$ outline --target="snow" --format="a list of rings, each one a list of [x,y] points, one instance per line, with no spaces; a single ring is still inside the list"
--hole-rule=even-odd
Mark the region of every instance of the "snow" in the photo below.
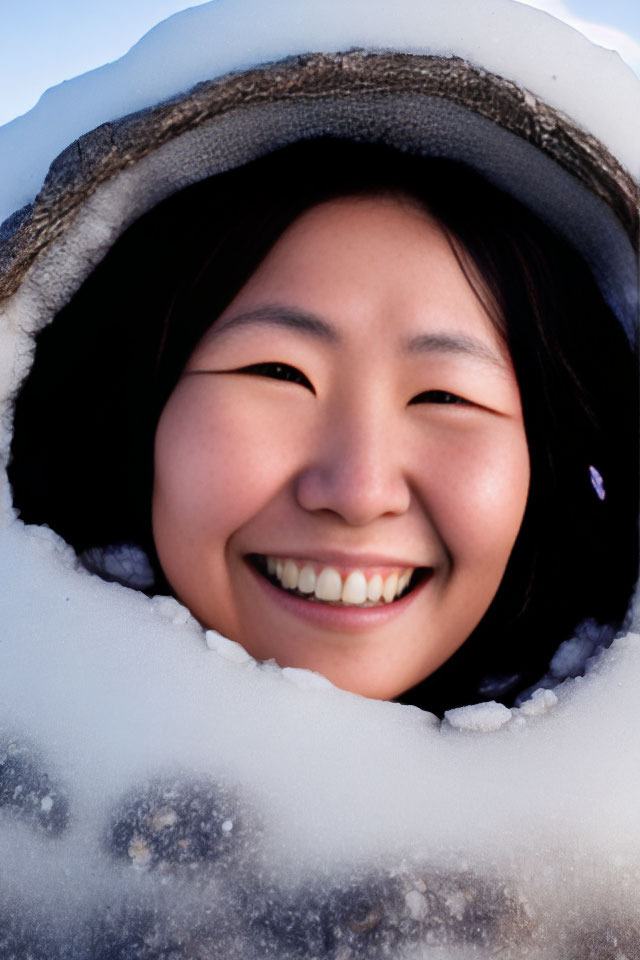
[[[449,0],[448,4],[426,3],[421,0],[352,0],[347,8],[337,0],[218,0],[176,14],[150,31],[123,58],[48,90],[31,111],[0,129],[0,222],[36,196],[51,161],[73,140],[102,123],[143,108],[190,89],[195,83],[254,65],[309,51],[335,52],[359,47],[462,56],[496,73],[516,79],[534,93],[571,116],[602,140],[638,178],[640,174],[640,130],[635,120],[640,110],[640,83],[616,53],[594,46],[575,30],[543,12],[509,0]]]
[[[232,641],[213,630],[209,630],[205,632],[205,640],[209,649],[215,651],[224,659],[233,663],[255,665],[256,661],[239,643]]]
[[[479,733],[488,733],[498,730],[512,719],[511,710],[496,701],[489,701],[448,710],[445,714],[445,718],[452,727],[461,731]]]
[[[322,689],[332,686],[329,680],[320,674],[309,670],[298,668],[284,667],[281,672],[284,679],[292,683],[302,689]]]
[[[107,944],[120,902],[127,917],[117,927],[120,936],[134,937],[134,916],[151,915],[157,937],[184,936],[199,896],[205,896],[218,930],[226,916],[224,957],[308,957],[277,940],[294,915],[297,935],[314,942],[318,904],[335,905],[374,894],[385,903],[384,935],[392,945],[399,929],[413,931],[393,956],[411,958],[416,942],[432,943],[442,960],[468,956],[472,910],[483,910],[487,943],[474,946],[473,957],[492,958],[506,923],[515,944],[528,924],[536,930],[534,960],[567,960],[555,947],[580,933],[597,901],[604,928],[613,914],[620,938],[635,932],[636,912],[620,878],[640,873],[640,844],[636,827],[640,769],[620,759],[638,755],[640,710],[635,680],[640,669],[640,637],[622,637],[590,664],[585,676],[536,693],[516,711],[491,702],[450,712],[442,723],[416,709],[358,698],[311,674],[256,662],[238,646],[210,630],[205,633],[177,601],[153,599],[85,572],[55,533],[14,523],[4,534],[0,551],[3,621],[0,670],[7,677],[0,708],[0,730],[11,731],[14,782],[30,800],[0,800],[0,856],[17,866],[2,882],[14,906],[11,920],[81,938],[98,925]],[[197,930],[205,938],[206,921],[200,913]],[[202,834],[202,823],[213,823],[217,832]]]
[[[12,515],[5,481],[0,556],[0,676],[0,856],[3,862],[0,955],[72,960],[151,960],[178,943],[173,956],[223,956],[228,960],[300,960],[395,956],[399,960],[487,960],[498,955],[563,960],[620,955],[632,956],[640,939],[636,897],[640,868],[640,768],[636,761],[640,747],[640,637],[633,633],[610,642],[589,626],[559,649],[545,682],[512,711],[493,701],[449,711],[444,722],[417,709],[359,698],[336,688],[317,674],[256,661],[240,645],[201,627],[177,599],[145,596],[116,582],[106,583],[80,566],[72,550],[48,528],[24,527]],[[224,0],[179,14],[150,33],[127,57],[49,92],[31,113],[0,130],[2,206],[7,214],[34,195],[50,160],[73,137],[100,122],[234,68],[308,49],[343,49],[353,44],[460,53],[510,75],[582,120],[637,168],[636,134],[621,118],[634,115],[638,85],[619,61],[538,12],[504,1],[451,0],[448,5],[354,0],[347,15],[336,0]],[[9,394],[29,366],[28,320],[52,310],[59,263],[51,259],[7,307],[0,336],[0,374]],[[127,198],[106,187],[79,216],[97,224],[85,259],[98,258],[108,240],[108,224],[125,216]],[[94,561],[115,576],[123,572],[141,584],[147,572],[143,560],[126,544]],[[525,32],[538,38],[525,49],[517,41]],[[601,95],[620,108],[614,118]]]
[[[572,637],[560,645],[550,664],[550,674],[557,680],[562,680],[570,676],[574,676],[581,672],[590,658],[596,655],[601,648],[609,645],[612,639],[610,630],[601,627],[593,620],[588,620],[582,624],[579,631]]]
[[[520,708],[520,714],[525,717],[539,717],[544,715],[558,703],[558,698],[553,690],[539,688],[532,694],[531,698],[523,703]]]
[[[108,580],[113,580],[135,588],[146,589],[154,583],[154,575],[148,559],[144,553],[136,544],[115,544],[109,548],[99,547],[93,547],[84,552],[82,558],[86,568]]]

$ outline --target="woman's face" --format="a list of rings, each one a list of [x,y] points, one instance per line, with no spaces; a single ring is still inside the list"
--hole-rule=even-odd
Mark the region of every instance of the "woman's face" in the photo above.
[[[460,647],[485,614],[499,586],[523,517],[529,486],[529,460],[518,387],[508,351],[468,283],[440,226],[408,201],[389,198],[347,198],[324,203],[307,211],[285,232],[240,292],[199,342],[162,413],[156,435],[152,525],[160,563],[176,595],[205,626],[241,643],[256,658],[321,672],[339,687],[371,697],[391,699],[428,676]]]

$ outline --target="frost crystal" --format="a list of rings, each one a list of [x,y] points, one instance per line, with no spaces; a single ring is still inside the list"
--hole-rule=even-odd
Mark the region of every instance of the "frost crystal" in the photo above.
[[[486,702],[453,709],[446,712],[445,717],[449,724],[460,731],[484,733],[492,732],[499,729],[512,719],[512,712],[505,706],[495,701]]]

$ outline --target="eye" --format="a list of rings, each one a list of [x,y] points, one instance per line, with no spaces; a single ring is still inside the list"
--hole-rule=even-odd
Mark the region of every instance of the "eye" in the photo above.
[[[471,402],[458,395],[442,390],[430,390],[417,395],[410,400],[409,404],[431,403],[452,405],[452,404],[472,406]]]
[[[306,376],[299,370],[291,365],[275,362],[263,362],[240,368],[234,372],[250,375],[255,375],[295,383],[303,386],[308,389],[315,395],[315,390],[313,386]]]

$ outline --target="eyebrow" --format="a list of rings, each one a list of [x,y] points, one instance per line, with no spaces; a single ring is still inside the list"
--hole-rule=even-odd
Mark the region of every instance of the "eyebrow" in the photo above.
[[[248,325],[270,325],[288,328],[322,341],[335,345],[340,344],[341,338],[335,326],[314,314],[282,305],[271,304],[261,306],[243,311],[214,324],[211,330],[211,339],[216,339],[229,331]]]
[[[342,338],[337,327],[327,320],[309,312],[279,304],[266,304],[239,312],[213,325],[210,336],[214,340],[230,331],[246,326],[269,325],[287,328],[320,341],[336,346],[341,344]],[[480,340],[463,334],[452,334],[444,332],[432,332],[415,335],[402,343],[402,352],[409,354],[436,353],[467,355],[504,370],[506,363],[502,355]]]
[[[471,356],[498,367],[504,369],[506,365],[504,358],[496,351],[478,339],[462,334],[436,333],[420,334],[412,337],[405,343],[404,348],[407,353],[439,352],[461,354]]]

